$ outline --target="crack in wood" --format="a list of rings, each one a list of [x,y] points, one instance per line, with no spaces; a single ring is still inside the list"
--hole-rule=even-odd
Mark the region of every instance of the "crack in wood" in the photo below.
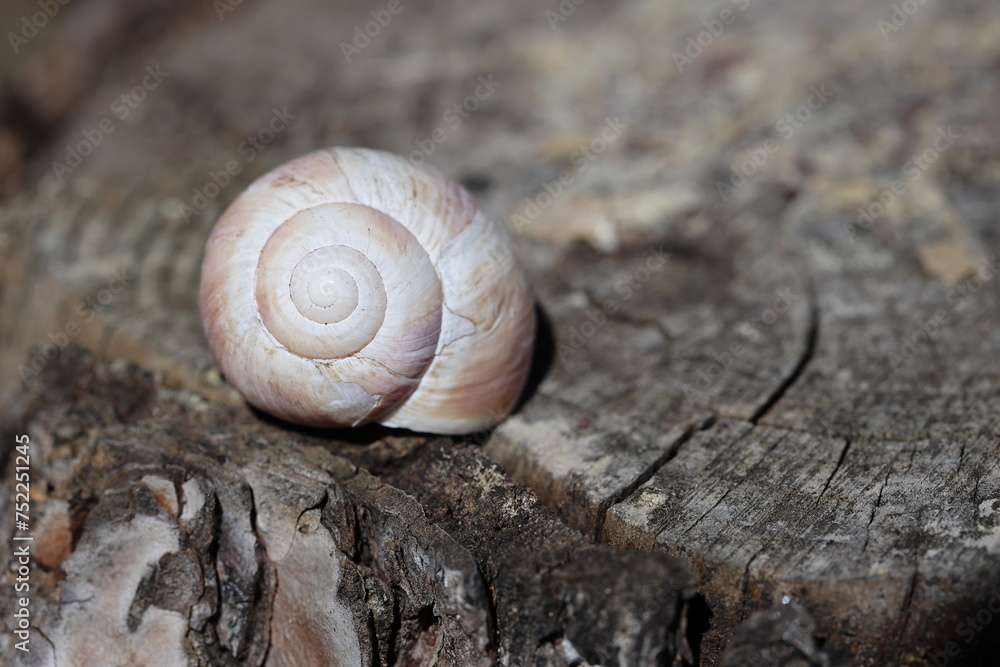
[[[699,525],[704,518],[715,510],[722,502],[726,500],[733,490],[734,490],[735,486],[730,486],[722,496],[707,510],[686,528],[683,532],[686,534],[698,525]],[[658,534],[663,531],[666,527],[665,526]]]
[[[897,636],[898,640],[902,640],[904,636],[912,614],[912,605],[919,575],[919,554],[914,565],[914,570],[909,580],[907,588],[900,610],[900,614],[902,619]]]
[[[866,526],[866,537],[861,551],[866,552],[871,536],[871,527],[874,521],[877,512],[882,502],[883,493],[891,475],[891,469],[886,471],[887,472],[879,491],[876,501],[872,508],[868,522]]]
[[[822,490],[817,499],[817,502],[822,499],[829,487],[833,479],[841,468],[844,461],[851,446],[852,442],[851,438],[846,438],[844,446],[841,451],[838,459],[833,470],[827,479]]]
[[[614,506],[632,496],[641,486],[647,482],[661,469],[678,455],[681,448],[697,434],[710,429],[715,423],[714,415],[705,419],[702,423],[685,431],[669,446],[666,451],[629,484],[620,491],[602,502],[598,508],[598,513],[593,535],[595,541],[607,541],[603,536],[603,527],[609,510]]]
[[[741,620],[747,618],[747,606],[750,577],[750,569],[753,563],[758,557],[762,553],[763,549],[758,549],[749,559],[744,569],[743,579],[741,587],[740,602],[739,606],[740,610],[740,616]]]
[[[809,301],[809,325],[803,349],[799,359],[790,373],[757,411],[752,415],[748,421],[755,425],[779,402],[802,375],[806,367],[814,356],[819,332],[820,322],[818,299],[811,288],[807,293]]]

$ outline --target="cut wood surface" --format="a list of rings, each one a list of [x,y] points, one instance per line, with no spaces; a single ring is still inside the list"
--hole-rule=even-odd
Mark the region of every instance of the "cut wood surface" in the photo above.
[[[104,359],[122,359],[159,376],[148,392],[175,392],[167,402],[206,400],[200,421],[179,417],[178,433],[152,437],[134,456],[94,462],[131,422],[118,413],[71,453],[74,467],[122,476],[119,495],[95,494],[93,509],[68,515],[81,534],[51,567],[68,591],[100,585],[73,568],[113,547],[110,529],[151,532],[149,542],[115,580],[132,611],[124,637],[136,648],[147,631],[167,642],[194,633],[169,647],[209,661],[222,654],[298,665],[333,655],[299,655],[301,633],[337,634],[329,627],[295,624],[294,613],[324,605],[324,618],[367,618],[347,643],[370,663],[421,662],[442,640],[448,658],[573,664],[573,650],[594,665],[611,661],[608,646],[628,665],[685,659],[684,636],[700,664],[819,664],[847,654],[858,665],[975,664],[998,649],[991,601],[1000,582],[1000,426],[991,409],[1000,392],[997,216],[1000,212],[1000,6],[981,0],[947,4],[776,1],[571,3],[409,3],[363,40],[374,6],[347,2],[131,3],[120,0],[82,0],[68,6],[3,68],[8,82],[0,132],[0,175],[7,195],[0,248],[4,448],[19,427],[50,434],[80,395],[57,391],[74,370],[100,375]],[[202,338],[196,303],[199,264],[206,235],[223,208],[254,178],[297,155],[328,145],[363,145],[425,160],[466,185],[514,234],[544,315],[535,379],[519,411],[494,431],[458,442],[379,432],[321,435],[282,428],[247,410],[213,367]],[[196,612],[200,596],[165,599],[143,564],[187,548],[191,562],[167,565],[170,572],[221,567],[175,489],[188,484],[243,526],[257,507],[257,537],[233,546],[234,586],[256,586],[247,614],[223,601]],[[465,603],[440,582],[422,581],[404,553],[369,578],[370,555],[356,556],[336,512],[379,516],[350,535],[381,545],[397,536],[434,552],[470,586]],[[650,573],[682,570],[690,563],[699,599],[674,585],[668,605],[649,605],[656,640],[622,604],[656,597]],[[791,655],[752,641],[811,634],[814,623],[822,648],[800,642]],[[71,480],[51,482],[53,514],[74,509]],[[532,544],[549,550],[543,587],[525,570]],[[264,528],[256,485],[288,511]],[[166,509],[113,518],[148,495],[163,496]],[[342,582],[335,600],[302,584],[309,575]],[[63,340],[91,349],[97,361],[59,351]],[[280,472],[261,463],[269,446],[283,451]],[[212,529],[217,541],[246,533],[235,524]],[[517,496],[495,516],[478,506]],[[336,548],[344,555],[315,566],[313,555]],[[62,618],[59,633],[99,618]],[[206,450],[238,463],[200,464]],[[200,428],[206,434],[191,453],[182,444]],[[5,9],[1,21],[16,28],[23,14]],[[297,530],[296,550],[274,546]],[[607,579],[606,601],[588,586]],[[248,445],[256,428],[268,447]]]

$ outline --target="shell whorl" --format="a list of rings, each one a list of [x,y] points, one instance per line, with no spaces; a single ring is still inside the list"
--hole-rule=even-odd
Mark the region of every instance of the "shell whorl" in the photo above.
[[[199,298],[209,347],[227,378],[253,405],[290,421],[325,426],[358,425],[373,421],[425,431],[460,434],[493,424],[509,410],[524,384],[534,335],[533,302],[505,230],[488,221],[468,192],[430,168],[413,168],[401,158],[376,151],[341,148],[315,152],[284,165],[260,178],[229,207],[213,230],[207,246]]]

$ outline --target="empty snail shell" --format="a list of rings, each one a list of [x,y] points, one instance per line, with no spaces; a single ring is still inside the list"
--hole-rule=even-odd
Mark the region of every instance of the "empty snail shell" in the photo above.
[[[357,426],[372,422],[419,431],[452,434],[469,432],[494,425],[512,408],[525,383],[533,347],[535,320],[533,300],[506,230],[488,219],[468,192],[430,167],[414,167],[398,156],[366,149],[334,148],[307,154],[262,176],[232,203],[211,232],[202,266],[199,302],[209,348],[228,381],[254,406],[288,421],[315,426]]]

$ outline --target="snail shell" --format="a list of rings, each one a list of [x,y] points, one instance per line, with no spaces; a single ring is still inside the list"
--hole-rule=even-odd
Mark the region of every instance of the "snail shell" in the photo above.
[[[288,421],[316,426],[357,426],[372,422],[419,431],[452,434],[469,432],[494,425],[511,409],[523,387],[529,367],[535,331],[534,303],[505,228],[488,220],[468,191],[427,166],[415,168],[398,156],[366,149],[335,148],[307,154],[262,176],[231,204],[211,232],[202,266],[199,301],[209,349],[228,380],[252,405]]]

